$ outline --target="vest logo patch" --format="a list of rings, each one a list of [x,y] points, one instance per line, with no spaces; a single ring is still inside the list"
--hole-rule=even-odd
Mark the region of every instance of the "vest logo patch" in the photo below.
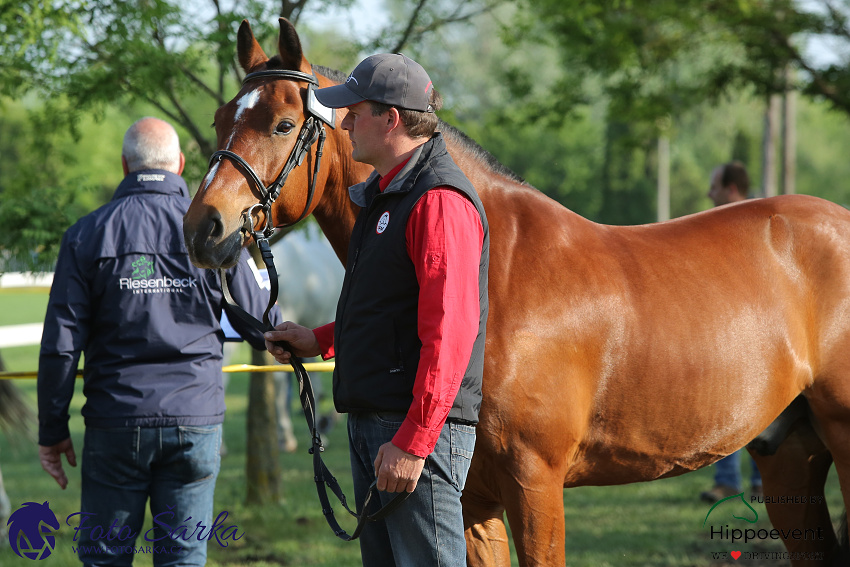
[[[379,234],[383,233],[386,229],[389,223],[390,215],[388,211],[385,211],[381,216],[377,224],[376,229],[376,233]]]

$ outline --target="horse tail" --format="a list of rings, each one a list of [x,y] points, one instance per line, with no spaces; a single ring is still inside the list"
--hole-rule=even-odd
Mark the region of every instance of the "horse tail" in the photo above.
[[[24,432],[28,437],[32,437],[32,425],[35,420],[34,414],[20,389],[8,380],[0,380],[0,430],[6,433],[17,432]],[[0,356],[0,371],[5,370],[5,364]]]

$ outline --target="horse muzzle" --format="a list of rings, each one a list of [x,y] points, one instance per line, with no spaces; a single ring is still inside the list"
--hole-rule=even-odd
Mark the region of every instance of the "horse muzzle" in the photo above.
[[[186,247],[191,261],[197,267],[207,269],[229,268],[237,264],[244,241],[242,233],[239,229],[225,235],[225,225],[218,211],[211,208],[207,215],[196,215],[197,221],[193,222],[187,214],[184,218],[183,230]]]

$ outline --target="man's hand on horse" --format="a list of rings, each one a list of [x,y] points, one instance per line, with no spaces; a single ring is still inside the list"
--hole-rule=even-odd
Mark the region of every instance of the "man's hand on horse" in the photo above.
[[[63,490],[67,487],[68,480],[62,466],[61,456],[64,452],[70,466],[77,467],[76,457],[71,439],[70,437],[52,446],[45,446],[39,445],[39,456],[42,468],[52,476]]]
[[[266,348],[280,364],[290,364],[292,354],[299,357],[313,357],[321,354],[320,346],[312,330],[288,321],[277,326],[274,331],[269,331],[264,334]],[[286,342],[291,350],[287,350],[278,343]]]
[[[380,447],[374,464],[377,477],[377,490],[393,493],[400,492],[413,492],[424,467],[425,459],[407,452],[388,442]]]

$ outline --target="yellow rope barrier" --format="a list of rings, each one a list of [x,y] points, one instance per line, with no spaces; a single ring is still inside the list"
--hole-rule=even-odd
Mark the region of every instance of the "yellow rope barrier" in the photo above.
[[[273,365],[257,366],[245,364],[236,364],[223,367],[222,371],[228,373],[246,372],[250,373],[273,372],[293,372],[294,370],[291,365]],[[333,361],[305,363],[303,365],[308,372],[333,372],[335,365]],[[27,371],[25,372],[0,372],[0,380],[7,379],[35,379],[38,373],[34,371]],[[77,370],[76,377],[82,377],[82,371]]]

